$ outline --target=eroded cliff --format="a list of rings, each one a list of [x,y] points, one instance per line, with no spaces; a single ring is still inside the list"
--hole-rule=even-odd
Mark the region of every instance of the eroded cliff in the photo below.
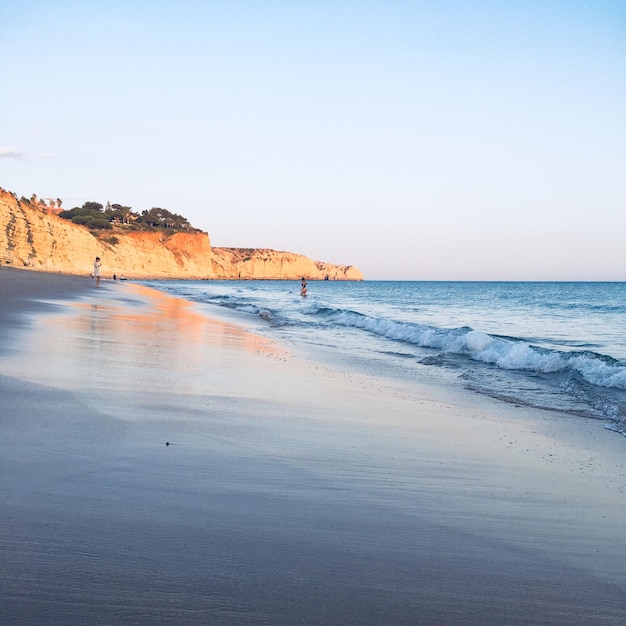
[[[361,272],[355,266],[337,265],[312,260],[303,255],[266,249],[212,248],[207,233],[199,232],[135,231],[106,234],[97,238],[87,229],[63,219],[43,207],[19,200],[15,195],[0,188],[0,257],[2,263],[22,268],[73,274],[89,274],[95,257],[101,256],[103,275],[122,274],[129,278],[276,279],[297,279],[305,275],[308,279],[363,280]]]

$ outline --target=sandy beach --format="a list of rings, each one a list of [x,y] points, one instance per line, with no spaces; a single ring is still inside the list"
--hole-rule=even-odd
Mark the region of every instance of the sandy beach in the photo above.
[[[626,441],[597,422],[508,405],[467,393],[445,394],[433,384],[406,386],[313,362],[254,333],[253,329],[217,314],[209,317],[193,304],[129,282],[103,281],[100,289],[89,279],[0,268],[0,607],[2,624],[229,624],[620,625],[626,623],[626,573],[624,519],[626,504]]]

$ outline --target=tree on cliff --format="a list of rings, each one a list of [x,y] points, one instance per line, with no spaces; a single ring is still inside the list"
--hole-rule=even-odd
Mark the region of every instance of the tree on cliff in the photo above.
[[[135,220],[140,216],[132,211],[131,207],[122,205],[117,203],[111,204],[113,205],[108,204],[105,213],[110,219],[116,220],[124,224],[130,224],[131,220]]]
[[[179,215],[158,207],[153,207],[150,211],[144,210],[139,221],[154,227],[159,227],[169,229],[180,229],[187,230],[191,227],[187,219]]]
[[[93,211],[102,212],[103,210],[103,205],[100,203],[92,201],[88,201],[90,202],[85,202],[81,208],[82,209],[88,211]]]

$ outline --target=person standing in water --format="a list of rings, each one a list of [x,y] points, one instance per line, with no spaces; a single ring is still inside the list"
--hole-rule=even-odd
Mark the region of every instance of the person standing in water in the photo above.
[[[100,272],[101,264],[100,257],[96,257],[94,262],[93,271],[93,276],[95,277],[96,281],[96,286],[99,287],[100,285],[101,270]]]
[[[303,277],[302,276],[301,283],[301,290],[300,295],[302,296],[306,296],[307,294],[307,283],[305,278]]]

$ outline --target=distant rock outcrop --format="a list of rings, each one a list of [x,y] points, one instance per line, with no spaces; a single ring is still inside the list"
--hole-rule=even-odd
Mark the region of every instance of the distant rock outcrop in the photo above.
[[[363,280],[361,272],[354,266],[336,265],[312,260],[303,255],[266,249],[218,248],[211,247],[208,234],[201,232],[133,231],[102,235],[97,238],[86,228],[64,220],[42,206],[18,199],[15,195],[0,188],[0,260],[15,267],[71,274],[89,274],[95,257],[102,257],[103,276],[121,274],[128,278],[233,279],[298,279],[305,275],[308,279],[349,280]]]

